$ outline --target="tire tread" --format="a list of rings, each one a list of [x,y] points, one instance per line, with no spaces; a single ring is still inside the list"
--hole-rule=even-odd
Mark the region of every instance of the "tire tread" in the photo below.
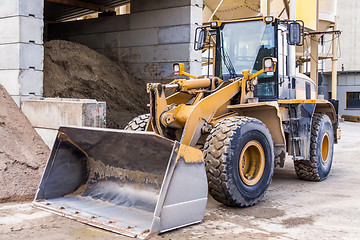
[[[150,114],[142,114],[144,115],[140,115],[131,120],[124,129],[124,130],[137,131],[145,131],[146,129],[146,127],[150,117]]]
[[[301,179],[309,181],[316,181],[318,182],[322,180],[319,173],[317,160],[319,149],[317,149],[318,141],[318,136],[320,129],[320,123],[328,116],[323,114],[315,113],[313,116],[311,131],[310,155],[310,161],[306,160],[304,160],[294,161],[294,165],[297,176]]]
[[[254,205],[263,197],[265,193],[257,198],[245,203],[238,201],[234,198],[230,188],[231,180],[227,172],[230,162],[226,161],[226,157],[229,153],[230,149],[230,140],[235,133],[236,129],[240,126],[250,122],[256,122],[262,124],[259,120],[248,117],[241,117],[233,117],[227,118],[218,123],[212,130],[207,138],[207,142],[204,147],[204,156],[206,165],[206,169],[209,186],[209,193],[217,201],[230,206],[235,206],[246,207]]]

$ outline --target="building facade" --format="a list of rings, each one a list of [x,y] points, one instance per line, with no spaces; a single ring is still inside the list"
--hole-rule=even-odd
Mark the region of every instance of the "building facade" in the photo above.
[[[358,31],[358,27],[360,24],[360,18],[356,17],[360,14],[360,1],[346,0],[342,1],[338,1],[337,13],[338,17],[338,29],[342,31],[339,41],[337,53],[339,59],[338,64],[337,98],[339,101],[339,115],[351,115],[360,116],[360,44],[358,40],[360,37],[360,31]],[[319,79],[319,96],[322,96],[326,99],[331,99],[331,58],[323,63],[324,67],[324,72]],[[329,41],[325,41],[323,49],[324,54],[328,51],[329,45]]]

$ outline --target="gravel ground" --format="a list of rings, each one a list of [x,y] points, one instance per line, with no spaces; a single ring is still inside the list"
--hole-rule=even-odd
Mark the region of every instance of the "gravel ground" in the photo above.
[[[332,170],[327,180],[319,183],[297,180],[291,159],[287,161],[285,168],[276,170],[268,192],[260,203],[252,207],[243,209],[226,207],[210,199],[207,208],[204,221],[199,224],[169,232],[155,237],[152,239],[307,239],[358,239],[360,232],[360,169],[358,165],[360,153],[360,123],[352,123],[346,122],[341,124],[342,130],[342,138],[339,144],[335,146],[335,152]],[[29,203],[0,204],[0,239],[91,239],[130,239],[125,237],[95,228],[49,213],[32,208]]]

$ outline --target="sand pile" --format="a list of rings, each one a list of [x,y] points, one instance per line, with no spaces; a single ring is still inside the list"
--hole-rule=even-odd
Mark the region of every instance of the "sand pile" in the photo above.
[[[48,148],[33,128],[29,121],[15,103],[4,88],[0,84],[0,182],[1,186],[0,191],[0,202],[15,201],[32,200],[40,182],[41,176],[50,152]]]
[[[77,43],[60,40],[55,40],[45,43],[44,76],[44,97],[80,98],[95,99],[99,101],[105,101],[107,105],[107,128],[123,128],[132,118],[149,111],[146,106],[149,101],[145,83],[137,79],[130,75],[123,69],[106,57],[91,49],[83,45]]]

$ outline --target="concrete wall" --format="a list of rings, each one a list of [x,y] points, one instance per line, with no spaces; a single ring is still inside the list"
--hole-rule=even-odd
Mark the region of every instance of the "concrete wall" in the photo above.
[[[147,82],[160,81],[166,79],[172,78],[172,63],[177,61],[185,63],[187,72],[188,71],[195,75],[201,75],[201,53],[193,51],[194,32],[196,27],[202,25],[202,0],[181,0],[177,1],[155,0],[151,1],[141,0],[131,0],[131,14],[79,21],[62,23],[50,24],[47,27],[47,39],[62,39],[80,43],[85,45],[103,54],[125,68],[132,75]]]
[[[40,136],[42,137],[44,141],[49,147],[51,149],[55,141],[59,126],[77,126],[100,127],[106,127],[106,103],[88,99],[72,99],[50,98],[32,98],[31,100],[22,100],[22,110]]]
[[[42,95],[43,69],[43,0],[0,0],[0,82],[14,99],[17,104],[20,105],[20,99],[29,97]]]
[[[345,71],[360,70],[360,42],[358,41],[360,38],[360,31],[357,31],[360,25],[360,18],[358,17],[360,13],[360,1],[348,0],[342,0],[338,2],[338,7],[337,9],[339,18],[338,21],[338,27],[342,32],[340,39],[341,47],[341,57],[338,63],[338,71],[342,71],[342,64]]]
[[[360,18],[356,16],[360,15],[360,1],[348,0],[337,0],[338,29],[342,31],[340,38],[340,42],[338,48],[338,56],[339,58],[337,70],[340,71],[355,71],[360,70],[360,43],[358,40],[360,37],[360,32],[357,30],[360,25]],[[324,51],[325,54],[329,52],[331,53],[331,35],[326,35],[325,41],[327,41]],[[325,72],[331,71],[331,59],[325,61]]]

